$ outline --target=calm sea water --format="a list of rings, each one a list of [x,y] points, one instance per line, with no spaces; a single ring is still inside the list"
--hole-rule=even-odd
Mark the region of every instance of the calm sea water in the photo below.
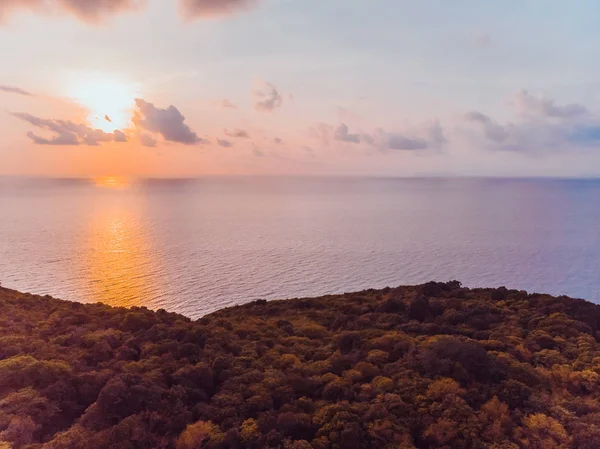
[[[0,178],[0,281],[6,287],[83,302],[101,301],[113,305],[142,305],[179,312],[195,318],[214,310],[260,298],[270,299],[318,295],[430,281],[458,279],[468,286],[501,286],[580,297],[600,303],[600,181],[584,180],[370,179],[242,178],[126,182],[121,180],[29,180]]]

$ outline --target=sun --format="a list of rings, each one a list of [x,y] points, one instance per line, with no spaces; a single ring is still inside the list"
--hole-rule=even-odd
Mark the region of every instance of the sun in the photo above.
[[[91,127],[110,133],[118,129],[122,130],[129,127],[135,102],[135,98],[139,96],[137,85],[107,76],[94,76],[86,75],[73,82],[69,88],[69,96],[88,111],[88,121]]]

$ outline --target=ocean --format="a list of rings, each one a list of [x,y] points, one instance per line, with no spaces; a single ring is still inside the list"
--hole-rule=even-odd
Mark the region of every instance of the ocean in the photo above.
[[[102,302],[117,306],[145,306],[152,309],[162,308],[196,318],[221,308],[255,300],[313,296],[431,281],[459,280],[468,287],[506,287],[582,298],[600,303],[600,180],[518,179],[421,179],[222,177],[172,180],[133,180],[110,178],[90,180],[14,178],[0,178],[0,281],[5,287],[82,302]]]

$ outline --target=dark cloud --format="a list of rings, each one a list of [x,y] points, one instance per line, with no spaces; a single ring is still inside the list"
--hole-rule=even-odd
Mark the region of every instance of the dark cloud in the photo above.
[[[253,93],[256,99],[255,108],[260,111],[264,111],[271,112],[278,108],[282,106],[283,100],[281,95],[278,90],[273,84],[269,83],[265,83],[264,86],[254,90]]]
[[[185,118],[175,106],[170,106],[164,109],[158,108],[153,104],[141,99],[135,99],[137,109],[134,113],[133,122],[138,128],[154,133],[159,134],[167,141],[180,143],[189,145],[201,143],[206,143],[206,141],[198,136],[185,122]]]
[[[258,0],[181,0],[181,12],[186,17],[211,17],[231,14],[243,10],[248,9],[258,4]]]
[[[249,133],[245,130],[241,129],[227,130],[227,129],[223,132],[228,136],[234,138],[246,138],[244,139],[250,138],[250,137]]]
[[[233,143],[227,140],[217,138],[217,144],[222,147],[228,148],[233,146]]]
[[[0,92],[13,93],[25,96],[33,96],[33,94],[29,92],[18,87],[5,85],[0,85]],[[0,13],[1,13],[2,9],[2,6],[0,6]],[[0,18],[1,18],[1,14],[0,14]]]
[[[516,94],[516,102],[518,107],[525,113],[530,113],[542,116],[566,119],[570,119],[585,115],[589,112],[587,108],[579,104],[569,104],[562,106],[556,105],[554,101],[549,99],[539,98],[532,95],[526,90],[522,90]]]
[[[282,144],[283,142],[284,141],[280,138],[276,137],[272,140],[277,144]]]
[[[361,136],[358,134],[350,134],[348,126],[342,122],[336,129],[334,133],[334,140],[350,143],[357,143],[357,144],[361,142]]]
[[[43,119],[27,113],[12,113],[13,116],[27,122],[36,127],[54,133],[54,136],[50,138],[41,137],[30,131],[26,134],[34,143],[42,145],[85,145],[94,146],[104,142],[127,142],[126,136],[120,130],[113,133],[107,133],[101,130],[92,128],[86,125],[64,120]]]
[[[75,16],[81,20],[88,22],[99,22],[108,17],[130,10],[137,9],[143,2],[140,0],[0,0],[0,23],[4,21],[14,12],[21,9],[44,13],[56,13],[65,12]]]
[[[253,151],[254,156],[259,157],[264,157],[266,156],[264,152],[261,150],[257,148],[254,148]]]
[[[158,142],[157,141],[152,135],[146,133],[142,133],[141,135],[140,133],[139,140],[141,145],[147,147],[156,147]]]

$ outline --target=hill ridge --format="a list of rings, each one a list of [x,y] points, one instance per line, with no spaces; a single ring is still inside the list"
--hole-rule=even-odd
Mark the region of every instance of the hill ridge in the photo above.
[[[460,448],[600,448],[600,306],[582,300],[505,289],[467,289],[452,281],[280,301],[260,301],[221,310],[195,321],[177,314],[137,307],[126,309],[97,304],[82,304],[0,288],[0,442],[12,448],[264,448],[306,449],[399,448],[405,449]]]

